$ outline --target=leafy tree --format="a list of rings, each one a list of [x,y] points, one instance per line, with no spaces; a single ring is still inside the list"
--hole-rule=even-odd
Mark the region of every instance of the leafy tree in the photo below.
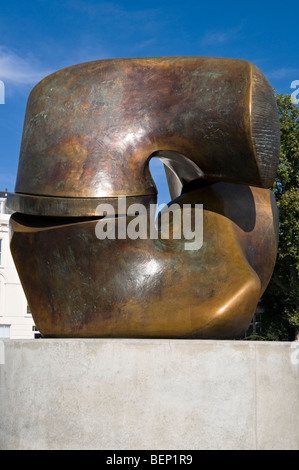
[[[281,145],[280,160],[276,179],[272,189],[275,195],[279,211],[279,244],[276,265],[269,285],[260,303],[264,309],[261,321],[261,339],[268,340],[290,340],[299,339],[299,216],[299,107],[292,103],[290,95],[277,94],[276,98],[280,117],[281,133]]]

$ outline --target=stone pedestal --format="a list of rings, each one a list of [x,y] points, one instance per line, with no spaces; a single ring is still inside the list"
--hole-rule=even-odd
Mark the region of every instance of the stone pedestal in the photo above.
[[[299,449],[299,343],[226,341],[171,340],[98,339],[40,339],[36,340],[0,340],[0,449],[37,449],[170,450],[231,449],[235,450],[256,449]]]

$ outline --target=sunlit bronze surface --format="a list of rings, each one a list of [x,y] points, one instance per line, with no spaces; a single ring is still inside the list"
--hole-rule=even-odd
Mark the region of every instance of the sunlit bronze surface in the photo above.
[[[18,174],[15,191],[29,196],[80,198],[131,196],[154,194],[156,190],[148,168],[149,158],[158,152],[167,165],[177,173],[183,185],[197,178],[216,181],[227,181],[264,187],[270,187],[275,176],[279,153],[279,124],[275,100],[270,85],[258,69],[249,62],[240,60],[193,57],[103,60],[81,64],[58,71],[41,81],[31,92],[28,101],[21,147]],[[67,215],[59,208],[57,216]],[[164,151],[176,152],[165,155]]]
[[[204,244],[200,250],[186,251],[183,246],[185,240],[129,240],[99,240],[95,238],[95,219],[80,222],[55,220],[45,227],[40,219],[14,214],[11,222],[13,232],[11,246],[15,261],[38,328],[47,336],[84,336],[88,337],[105,336],[231,338],[241,337],[250,323],[257,303],[271,276],[277,248],[276,227],[277,216],[272,193],[268,190],[224,183],[220,183],[191,192],[189,200],[204,203]]]
[[[97,337],[101,336],[231,338],[242,337],[250,322],[259,299],[268,284],[275,262],[277,246],[277,215],[273,194],[268,190],[275,177],[279,155],[279,118],[271,86],[259,70],[248,61],[195,57],[102,60],[81,64],[59,71],[42,80],[31,92],[27,105],[15,193],[8,196],[8,205],[17,212],[11,219],[11,250],[37,327],[44,336]],[[171,196],[176,204],[202,203],[204,208],[203,245],[199,250],[188,251],[183,248],[185,239],[97,240],[95,226],[104,222],[95,217],[98,204],[107,202],[116,208],[118,196],[127,197],[127,206],[137,201],[147,207],[156,200],[156,189],[147,165],[152,157],[160,157],[165,167]]]

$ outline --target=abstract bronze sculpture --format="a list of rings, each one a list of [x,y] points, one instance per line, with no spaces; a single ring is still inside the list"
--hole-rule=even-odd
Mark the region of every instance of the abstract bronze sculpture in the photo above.
[[[16,212],[11,218],[11,250],[37,327],[45,337],[110,337],[241,338],[252,319],[256,306],[270,279],[276,259],[278,222],[275,200],[269,188],[274,181],[279,157],[279,122],[275,99],[269,83],[258,69],[248,61],[195,57],[103,60],[81,64],[59,71],[42,80],[31,92],[27,105],[15,193],[9,195],[8,203]],[[129,224],[133,217],[119,210],[116,202],[120,196],[126,199],[126,205],[141,203],[149,214],[151,204],[156,202],[156,189],[147,165],[152,157],[159,157],[165,166],[174,212],[183,210],[185,204],[191,204],[193,217],[196,204],[203,204],[203,244],[199,250],[184,250],[184,239],[158,237],[98,239],[94,233],[108,220],[99,216],[97,206],[109,203],[115,210],[114,225]]]

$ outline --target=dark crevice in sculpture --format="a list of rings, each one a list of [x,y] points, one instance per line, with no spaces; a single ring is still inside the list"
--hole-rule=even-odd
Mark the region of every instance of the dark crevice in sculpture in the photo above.
[[[35,216],[18,213],[14,213],[11,217],[16,222],[27,226],[33,228],[42,228],[57,227],[70,224],[75,224],[90,221],[94,221],[102,219],[103,217],[96,216],[88,217],[55,217],[39,216]]]

